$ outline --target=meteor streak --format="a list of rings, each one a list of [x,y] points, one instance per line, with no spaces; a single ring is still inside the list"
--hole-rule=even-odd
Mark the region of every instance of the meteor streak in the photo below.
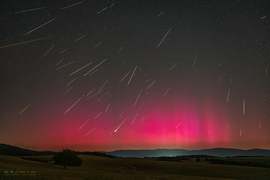
[[[120,80],[120,82],[129,74],[131,70]]]
[[[124,109],[119,116],[119,119],[121,117],[124,111]]]
[[[99,90],[98,93],[99,93],[108,81],[110,79],[108,79]]]
[[[69,63],[62,66],[58,68],[55,69],[58,70],[62,68],[75,62],[76,61],[73,61]]]
[[[245,98],[243,101],[243,114],[245,114]]]
[[[222,78],[221,76],[218,82],[220,82]]]
[[[32,103],[30,103],[27,107],[22,110],[19,114],[23,113]]]
[[[194,60],[192,68],[195,66],[196,58],[197,60],[197,55],[196,55]]]
[[[175,127],[178,128],[181,124],[182,122],[181,122]]]
[[[113,129],[110,134],[110,135],[115,131],[113,130],[117,127],[115,125]]]
[[[69,86],[72,82],[76,80],[78,78],[75,78],[65,86]]]
[[[42,58],[46,56],[45,55],[56,45],[52,45],[52,46],[42,57]]]
[[[103,90],[99,92],[98,92],[91,96],[86,99],[89,99],[94,96],[102,92]]]
[[[88,132],[85,136],[86,136],[92,132],[97,128],[95,126],[95,128]]]
[[[32,11],[37,10],[43,9],[48,7],[40,7],[42,8],[38,8],[26,10],[15,12],[16,13],[20,13]]]
[[[118,132],[117,131],[125,121],[127,118],[125,118],[121,124],[117,127],[118,128],[114,130],[114,132]]]
[[[137,66],[135,67],[133,72],[127,85],[129,85],[132,78],[137,68]]]
[[[100,65],[105,61],[109,58],[104,59],[101,63],[100,63],[93,68],[85,74],[83,75],[86,76],[88,74]]]
[[[139,113],[137,113],[134,118],[131,124],[131,126],[134,122],[138,114]]]
[[[91,75],[98,71],[99,69],[96,70],[90,73],[90,75]]]
[[[108,8],[108,6],[106,7],[97,13],[99,14],[100,13]]]
[[[56,65],[57,66],[65,59],[63,59],[59,61]]]
[[[61,54],[67,50],[69,48],[67,48],[62,51],[59,53]]]
[[[64,94],[68,94],[66,93],[69,92],[73,87],[73,86],[67,90]]]
[[[84,95],[76,101],[64,114],[65,114],[78,103],[84,96]]]
[[[105,111],[106,113],[110,105],[109,103]]]
[[[86,97],[91,94],[91,92],[95,89],[93,88],[86,96]]]
[[[152,79],[149,79],[144,82],[147,82],[151,80]]]
[[[49,23],[53,21],[59,17],[61,16],[59,16],[47,22],[32,30],[23,35],[24,36],[40,28]]]
[[[170,69],[169,71],[170,71],[178,64],[176,64],[171,68]]]
[[[135,106],[141,94],[142,90],[141,90],[134,104],[134,106]]]
[[[144,101],[141,105],[139,110],[141,110],[142,107],[144,103]]]
[[[82,1],[77,3],[76,3],[65,7],[60,9],[61,10],[74,6],[82,3],[86,1]]]
[[[101,112],[93,119],[95,119],[100,116],[103,112]]]
[[[227,99],[227,103],[229,100],[230,92],[230,88],[228,91]]]
[[[97,44],[94,48],[98,47],[101,43],[101,42]]]
[[[84,35],[74,41],[75,42],[76,42],[85,37],[87,34]]]
[[[163,11],[156,17],[158,17],[165,11]]]
[[[170,28],[166,35],[165,35],[161,41],[158,45],[157,47],[157,49],[166,37],[172,28]]]
[[[77,70],[69,75],[70,76],[81,70],[91,64],[93,62],[91,62],[81,68]]]
[[[112,8],[110,7],[114,6],[115,3],[114,3],[108,8]]]
[[[166,95],[170,88],[170,86],[165,93],[164,96]]]
[[[156,81],[156,80],[152,82],[147,88],[148,90]]]
[[[32,40],[19,43],[8,45],[0,47],[0,49],[3,48],[14,46],[18,45],[25,44],[32,42],[38,41],[50,38],[53,36],[49,37],[37,39]]]
[[[88,119],[79,129],[78,131],[90,120]]]
[[[99,101],[106,95],[110,93],[110,91],[106,93],[101,96],[98,100]]]
[[[121,47],[118,52],[120,52],[121,51],[123,47]]]

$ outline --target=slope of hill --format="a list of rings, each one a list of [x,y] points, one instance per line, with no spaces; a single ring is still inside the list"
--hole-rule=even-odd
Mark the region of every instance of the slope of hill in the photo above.
[[[0,154],[4,155],[19,156],[30,156],[47,155],[51,155],[55,154],[55,152],[49,151],[36,151],[25,149],[10,145],[4,144],[0,144]]]
[[[55,165],[50,162],[53,156],[52,155],[44,156],[38,156],[33,158],[43,159],[45,162],[32,161],[10,156],[0,155],[0,167],[3,171],[0,172],[0,179],[14,179],[18,180],[33,179],[50,179],[65,180],[69,179],[76,180],[90,179],[97,180],[101,179],[110,180],[142,180],[151,179],[160,180],[164,179],[169,180],[177,180],[181,179],[190,180],[203,180],[207,179],[214,180],[220,180],[239,179],[252,180],[256,179],[263,180],[269,180],[269,168],[265,168],[227,165],[211,164],[205,161],[197,162],[193,160],[189,160],[181,162],[170,162],[158,161],[153,158],[110,158],[87,155],[79,155],[83,162],[81,166],[75,167],[68,167],[64,170],[63,166]]]

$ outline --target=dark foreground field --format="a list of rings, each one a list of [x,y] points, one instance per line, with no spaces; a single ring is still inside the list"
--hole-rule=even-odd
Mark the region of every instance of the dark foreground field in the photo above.
[[[211,179],[211,180],[218,179],[252,179],[261,180],[266,179],[270,180],[270,168],[266,168],[242,166],[225,165],[211,164],[205,161],[197,162],[195,159],[178,162],[157,161],[154,159],[149,159],[115,158],[117,159],[85,155],[79,155],[83,162],[81,166],[77,167],[69,167],[65,170],[60,166],[54,165],[52,159],[51,161],[52,156],[35,156],[33,160],[22,159],[19,157],[0,155],[0,180],[24,179],[57,180],[71,180],[75,179],[82,180],[96,180],[100,179],[121,180],[147,179],[151,180],[180,179],[194,180]],[[269,158],[264,160],[270,160]]]

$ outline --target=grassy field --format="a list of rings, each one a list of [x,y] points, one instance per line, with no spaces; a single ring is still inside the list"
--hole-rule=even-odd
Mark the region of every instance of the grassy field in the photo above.
[[[230,157],[228,158],[222,158],[222,160],[230,161],[245,162],[249,161],[249,162],[260,165],[265,165],[270,166],[270,157]]]
[[[228,179],[245,179],[247,180],[252,179],[261,180],[266,179],[270,180],[270,168],[265,168],[242,166],[223,165],[211,164],[205,161],[197,162],[194,160],[189,160],[178,162],[157,161],[154,159],[147,158],[143,159],[121,158],[114,159],[102,157],[85,155],[79,155],[83,162],[81,166],[77,167],[68,167],[65,171],[62,166],[54,165],[52,159],[51,161],[52,156],[35,156],[33,160],[22,159],[19,157],[0,155],[0,180],[26,179],[53,180],[71,180],[75,179],[82,180],[97,180],[101,179],[110,180],[131,180],[140,179],[159,180],[172,179],[203,180],[208,179],[212,180],[217,179],[217,180]],[[270,159],[258,157],[259,158],[251,158],[252,160],[259,161],[267,161]],[[27,175],[22,171],[33,171],[32,175]],[[9,172],[13,170],[15,172],[22,172],[17,174]]]

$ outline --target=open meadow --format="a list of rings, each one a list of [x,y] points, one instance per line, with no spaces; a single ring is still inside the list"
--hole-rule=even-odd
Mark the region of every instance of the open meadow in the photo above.
[[[184,160],[180,162],[158,161],[154,158],[146,158],[142,159],[132,158],[110,158],[86,155],[78,155],[82,160],[82,165],[77,167],[68,167],[64,170],[62,166],[54,165],[53,156],[40,156],[24,157],[32,160],[23,159],[20,157],[0,155],[0,180],[34,179],[45,180],[71,180],[75,179],[82,180],[96,180],[100,179],[111,180],[122,180],[127,179],[131,180],[140,179],[159,180],[172,179],[203,180],[208,179],[212,180],[217,179],[250,179],[270,180],[270,169],[266,168],[241,166],[210,164],[210,162],[204,161],[198,162],[194,159],[188,160]],[[251,159],[269,161],[270,159],[260,157],[258,158],[248,158]]]

